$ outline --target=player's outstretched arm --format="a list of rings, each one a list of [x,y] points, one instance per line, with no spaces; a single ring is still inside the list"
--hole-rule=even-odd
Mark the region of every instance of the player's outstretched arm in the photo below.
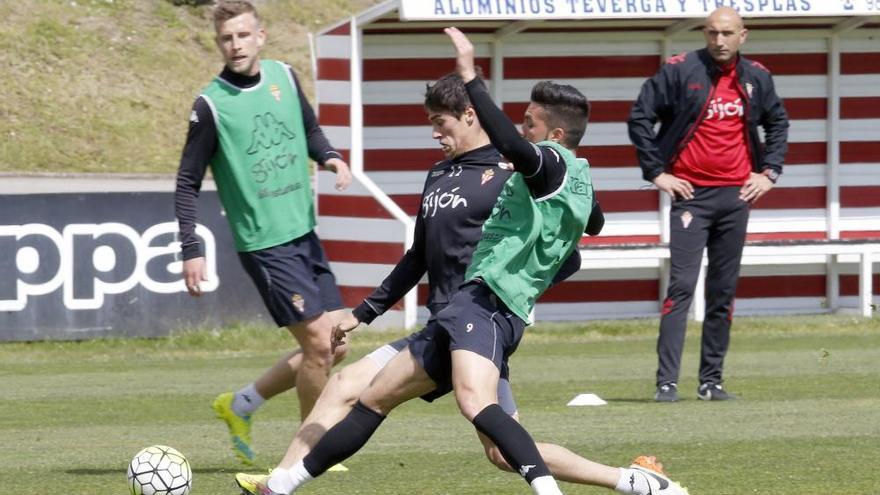
[[[424,221],[422,215],[417,215],[415,225],[413,243],[389,274],[376,289],[355,308],[352,313],[359,321],[368,325],[376,318],[383,314],[407,294],[412,289],[417,285],[427,271],[425,247]]]
[[[541,163],[541,158],[539,150],[520,135],[515,126],[497,105],[493,101],[481,79],[477,77],[474,61],[474,49],[472,44],[462,32],[453,26],[444,30],[451,40],[456,50],[456,71],[466,84],[469,97],[482,126],[494,146],[509,160],[513,163],[517,171],[528,177],[532,176],[539,170]]]
[[[467,37],[456,27],[444,28],[444,32],[448,35],[456,50],[456,71],[466,84],[477,77],[474,61],[474,49],[473,45]]]

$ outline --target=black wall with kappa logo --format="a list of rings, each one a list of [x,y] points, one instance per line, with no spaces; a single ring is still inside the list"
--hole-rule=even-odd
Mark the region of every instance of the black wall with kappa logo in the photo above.
[[[206,254],[215,257],[218,287],[196,299],[182,291],[181,275],[172,268],[179,263],[172,193],[152,192],[0,195],[0,341],[25,341],[55,339],[82,339],[111,336],[163,336],[176,329],[224,325],[236,322],[271,322],[250,279],[241,267],[216,192],[203,192],[199,201],[199,222],[214,237],[214,249]]]

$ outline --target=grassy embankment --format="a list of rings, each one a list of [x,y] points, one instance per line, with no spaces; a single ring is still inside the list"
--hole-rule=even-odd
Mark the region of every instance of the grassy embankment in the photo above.
[[[5,88],[0,103],[0,172],[42,173],[105,172],[122,173],[174,173],[184,140],[192,101],[202,88],[223,64],[214,44],[208,7],[176,7],[166,0],[16,0],[0,2],[0,87]],[[307,94],[314,93],[307,34],[373,4],[379,0],[265,0],[257,3],[268,24],[269,40],[264,55],[291,63],[300,75]]]

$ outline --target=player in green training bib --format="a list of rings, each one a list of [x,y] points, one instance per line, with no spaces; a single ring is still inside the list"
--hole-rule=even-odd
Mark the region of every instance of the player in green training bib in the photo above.
[[[218,145],[210,164],[221,200],[225,208],[237,251],[248,252],[275,246],[312,232],[316,223],[308,163],[308,151],[299,98],[293,97],[295,89],[289,67],[277,61],[260,60],[260,81],[256,88],[241,88],[220,77],[215,78],[203,91],[201,97],[207,100],[214,113]]]
[[[558,186],[544,196],[535,198],[535,194],[542,194],[529,187],[522,174],[515,174],[508,180],[491,216],[484,225],[482,237],[466,275],[466,280],[478,280],[485,284],[518,316],[527,322],[537,297],[547,289],[561,264],[577,246],[585,227],[592,203],[593,192],[587,162],[576,159],[572,152],[554,141],[542,141],[535,149],[546,148],[565,165],[566,170]]]
[[[475,110],[492,142],[501,153],[512,162],[517,173],[511,176],[483,228],[483,234],[465,278],[466,282],[449,307],[438,315],[438,322],[449,336],[450,382],[462,414],[472,421],[478,432],[487,437],[497,446],[507,463],[522,476],[536,494],[561,495],[555,480],[528,432],[500,409],[496,394],[488,391],[488,387],[496,384],[520,341],[535,301],[546,289],[565,260],[577,246],[586,226],[592,205],[591,180],[586,162],[576,160],[574,153],[586,129],[589,107],[586,97],[573,87],[546,82],[538,84],[533,90],[524,128],[527,139],[520,137],[514,126],[492,100],[475,70],[472,44],[458,29],[450,27],[446,30],[457,50],[456,70],[464,81]],[[413,355],[435,382],[443,380],[430,369],[437,353],[428,345],[415,342],[409,347]]]
[[[333,361],[343,355],[331,353],[330,336],[335,316],[330,313],[343,307],[342,298],[314,228],[316,223],[309,158],[337,174],[336,189],[345,189],[352,179],[347,165],[325,137],[292,69],[284,63],[258,58],[266,37],[259,15],[250,2],[223,0],[214,9],[216,43],[225,61],[225,68],[202,92],[193,105],[188,132],[177,177],[175,208],[180,227],[184,282],[190,295],[201,296],[200,282],[205,280],[205,257],[195,232],[198,195],[205,172],[210,165],[241,262],[254,282],[276,324],[287,328],[301,347],[288,353],[255,381],[236,392],[220,393],[212,406],[230,430],[233,452],[246,464],[255,459],[251,444],[251,416],[264,401],[295,386],[303,419],[308,415],[328,378]]]
[[[273,479],[280,482],[274,487],[260,486],[260,495],[287,495],[362,448],[393,408],[417,396],[430,401],[453,390],[461,413],[497,448],[507,465],[522,476],[536,495],[562,494],[530,434],[498,404],[497,385],[508,373],[508,359],[518,347],[535,301],[544,292],[580,240],[592,211],[592,191],[588,164],[573,153],[584,134],[589,112],[588,100],[576,88],[544,81],[535,86],[523,126],[525,140],[504,113],[493,103],[474,67],[472,45],[457,28],[446,29],[458,52],[456,71],[461,78],[476,116],[494,146],[515,166],[486,222],[463,283],[425,328],[412,336],[408,346],[392,358],[366,388],[346,417],[329,430],[306,457],[284,472],[273,471]],[[592,483],[630,494],[681,495],[683,491],[667,479],[653,457],[641,457],[627,470],[595,465]],[[333,340],[343,346],[346,334],[356,327],[336,327]]]

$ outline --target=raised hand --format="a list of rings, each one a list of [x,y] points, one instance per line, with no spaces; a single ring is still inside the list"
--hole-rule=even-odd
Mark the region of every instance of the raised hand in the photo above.
[[[474,62],[474,49],[473,45],[467,37],[457,27],[450,27],[443,30],[449,36],[456,50],[456,72],[466,83],[476,78],[476,74]]]

